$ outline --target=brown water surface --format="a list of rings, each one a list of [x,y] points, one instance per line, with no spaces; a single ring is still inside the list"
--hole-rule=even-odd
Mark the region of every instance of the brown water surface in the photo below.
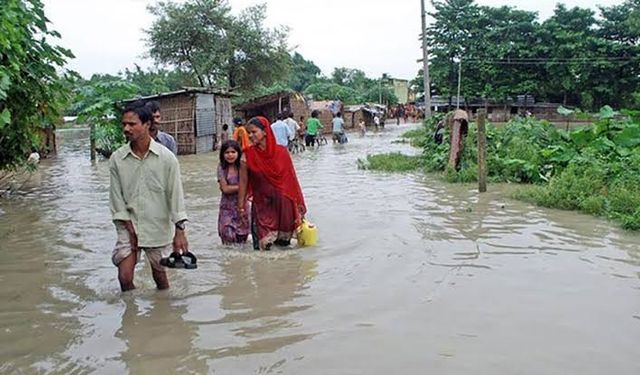
[[[42,161],[39,172],[22,193],[0,201],[0,299],[0,373],[82,373],[355,374],[640,374],[640,236],[620,230],[604,221],[576,213],[544,209],[504,198],[503,187],[490,185],[490,193],[479,196],[471,185],[447,185],[432,176],[367,172],[356,169],[356,158],[383,151],[406,150],[408,146],[390,143],[408,126],[394,127],[380,134],[354,135],[346,146],[328,146],[293,156],[312,219],[320,228],[320,245],[314,248],[263,253],[222,247],[216,232],[219,193],[214,176],[216,154],[180,157],[190,220],[188,232],[191,246],[201,259],[198,271],[171,271],[172,290],[156,292],[146,263],[138,266],[136,292],[121,295],[109,256],[116,236],[108,211],[108,170],[106,162],[89,163],[86,132],[61,132],[59,159]]]

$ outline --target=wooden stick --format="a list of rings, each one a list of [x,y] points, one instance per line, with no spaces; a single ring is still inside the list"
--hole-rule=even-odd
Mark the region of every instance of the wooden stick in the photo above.
[[[478,112],[477,121],[478,155],[478,170],[479,192],[483,193],[487,191],[487,177],[486,154],[486,135],[485,122],[486,114],[484,109],[480,109]]]
[[[95,138],[96,136],[96,132],[95,125],[91,123],[90,128],[90,159],[91,161],[95,161],[97,156],[96,149],[96,142]]]

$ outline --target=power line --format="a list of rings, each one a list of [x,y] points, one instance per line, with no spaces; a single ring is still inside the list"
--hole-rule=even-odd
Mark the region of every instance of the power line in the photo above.
[[[524,58],[502,59],[483,59],[479,58],[465,59],[461,59],[466,63],[479,63],[501,65],[540,65],[553,64],[557,65],[580,64],[592,65],[601,64],[619,64],[621,65],[629,63],[633,61],[640,61],[637,57],[585,57],[583,58]]]
[[[556,57],[551,58],[549,57],[544,57],[540,58],[536,57],[526,58],[509,58],[511,57],[503,58],[489,58],[485,60],[500,61],[571,61],[594,60],[628,60],[637,59],[637,57],[627,56],[622,57],[620,56],[593,56],[591,57],[570,57],[566,58]],[[469,61],[474,59],[464,59],[465,61]]]

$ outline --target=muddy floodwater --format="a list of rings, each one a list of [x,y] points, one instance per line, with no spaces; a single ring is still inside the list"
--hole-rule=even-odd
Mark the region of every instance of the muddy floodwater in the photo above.
[[[0,373],[66,374],[162,374],[167,373],[270,374],[640,374],[640,235],[624,231],[605,221],[576,213],[539,208],[506,198],[509,187],[490,185],[488,194],[479,196],[472,185],[449,185],[430,175],[381,173],[357,170],[356,159],[370,153],[394,150],[413,152],[408,146],[391,142],[411,126],[393,126],[378,134],[352,135],[347,146],[331,146],[293,156],[312,221],[319,226],[320,240],[318,247],[261,253],[221,247],[216,228],[219,193],[214,177],[217,155],[180,156],[189,217],[188,238],[201,263],[197,271],[171,270],[169,292],[156,292],[147,263],[137,266],[137,291],[124,295],[119,292],[116,271],[109,258],[116,237],[108,208],[108,162],[89,163],[86,132],[59,132],[59,158],[43,161],[38,172],[20,194],[0,200]]]

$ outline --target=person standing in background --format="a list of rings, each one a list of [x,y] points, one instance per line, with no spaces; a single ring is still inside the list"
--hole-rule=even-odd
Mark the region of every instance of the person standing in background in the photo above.
[[[344,121],[342,118],[342,114],[338,111],[332,121],[333,143],[339,142],[340,144],[345,143],[344,141],[346,137],[345,138],[344,129]]]
[[[289,139],[295,135],[290,129],[288,125],[284,121],[284,113],[278,113],[276,117],[277,121],[270,125],[276,140],[276,143],[281,146],[288,147]]]
[[[300,125],[294,120],[294,116],[292,112],[288,112],[287,117],[285,120],[285,122],[289,128],[291,132],[291,134],[289,138],[289,143],[291,144],[296,138],[299,133],[300,129]]]
[[[307,147],[316,145],[316,139],[318,131],[322,131],[323,127],[318,117],[319,113],[318,109],[311,112],[311,117],[306,122],[306,129],[305,144]]]
[[[250,142],[248,133],[242,119],[236,116],[233,120],[235,127],[232,137],[233,140],[237,141],[240,145],[242,150],[250,146]]]
[[[178,151],[177,145],[175,140],[172,136],[167,133],[160,130],[161,115],[159,102],[155,101],[149,101],[144,105],[152,112],[153,116],[152,122],[149,130],[151,137],[157,142],[161,144],[170,150],[175,155],[177,155]]]

